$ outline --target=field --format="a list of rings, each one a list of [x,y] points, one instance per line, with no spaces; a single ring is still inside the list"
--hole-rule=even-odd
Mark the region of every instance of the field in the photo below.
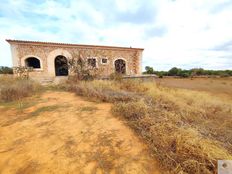
[[[11,103],[6,106],[1,108],[0,127],[1,136],[0,151],[0,173],[19,173],[23,174],[32,173],[77,173],[75,172],[90,173],[100,172],[108,173],[112,171],[119,173],[132,173],[128,171],[138,174],[140,170],[145,173],[156,170],[156,164],[149,155],[145,146],[133,133],[133,132],[110,114],[110,109],[111,105],[107,103],[99,103],[89,102],[68,92],[54,92],[48,91],[41,95],[25,99],[23,108],[18,108],[17,104]]]
[[[23,80],[1,79],[0,90],[1,101],[0,106],[0,173],[112,173],[120,174],[125,173],[203,173],[217,173],[217,159],[232,159],[232,87],[231,79],[213,79],[209,78],[195,79],[179,79],[165,78],[152,82],[142,82],[135,80],[104,81],[98,80],[85,82],[81,81],[69,81],[63,85],[43,87],[33,82]]]
[[[191,90],[203,91],[208,92],[214,95],[230,98],[232,98],[232,78],[188,78],[173,78],[172,77],[168,78],[156,79],[157,83],[163,86],[174,88],[190,89]]]

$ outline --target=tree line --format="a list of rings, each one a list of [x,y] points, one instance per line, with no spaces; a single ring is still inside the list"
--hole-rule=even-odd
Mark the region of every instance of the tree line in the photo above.
[[[160,77],[167,76],[175,76],[184,77],[201,76],[214,76],[227,77],[232,76],[232,70],[206,70],[202,68],[195,68],[188,70],[175,67],[174,67],[167,71],[157,71],[152,68],[154,67],[146,66],[144,71],[143,74],[155,74]],[[0,66],[0,74],[13,74],[13,69],[9,67],[5,66]]]
[[[214,76],[227,77],[232,76],[232,70],[206,70],[202,68],[195,68],[188,70],[175,67],[174,67],[167,71],[157,71],[152,68],[154,67],[146,66],[145,68],[145,72],[142,73],[145,74],[155,74],[162,78],[164,76],[174,76],[185,77],[202,76]]]
[[[9,67],[5,66],[0,66],[0,74],[13,74],[13,69]]]

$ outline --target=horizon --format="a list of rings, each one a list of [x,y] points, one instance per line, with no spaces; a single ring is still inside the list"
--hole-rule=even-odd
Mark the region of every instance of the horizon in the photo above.
[[[232,70],[232,1],[228,0],[214,1],[205,0],[200,2],[179,0],[160,0],[144,2],[137,0],[129,0],[126,2],[122,0],[112,0],[104,1],[88,0],[72,1],[38,0],[34,1],[26,0],[3,0],[0,10],[0,66],[5,66],[12,67],[12,63],[10,50],[10,46],[4,39],[26,40],[52,42],[87,44],[88,45],[100,45],[139,48],[144,48],[142,66],[144,71],[145,66],[150,66],[159,71],[167,71],[174,67],[183,69],[202,68],[208,70]]]

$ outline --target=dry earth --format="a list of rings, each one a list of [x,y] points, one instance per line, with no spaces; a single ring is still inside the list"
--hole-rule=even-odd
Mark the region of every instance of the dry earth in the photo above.
[[[110,112],[111,105],[107,103],[98,103],[86,101],[82,98],[67,92],[60,92],[48,91],[39,96],[28,98],[18,108],[18,103],[1,104],[0,109],[0,173],[9,174],[50,173],[62,174],[67,173],[137,173],[159,173],[156,162],[150,156],[146,146],[139,140],[129,128],[124,125],[122,121],[112,116]]]

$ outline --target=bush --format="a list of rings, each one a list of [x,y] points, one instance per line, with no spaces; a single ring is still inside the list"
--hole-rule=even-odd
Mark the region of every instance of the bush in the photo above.
[[[159,76],[176,76],[183,77],[198,76],[203,76],[207,75],[210,76],[214,76],[227,77],[232,76],[232,70],[205,70],[202,68],[195,68],[188,70],[182,69],[175,67],[172,68],[168,71],[154,71],[152,67],[147,66],[146,65],[144,74],[157,74]]]
[[[181,70],[182,69],[174,67],[168,71],[168,75],[171,76],[178,76],[180,74]]]
[[[154,74],[154,70],[153,67],[147,66],[145,68],[146,71],[143,73],[148,74]]]
[[[135,101],[127,103],[123,102],[115,103],[112,108],[112,112],[118,115],[120,115],[129,120],[130,121],[137,120],[143,118],[147,114],[148,108],[144,101],[142,100],[138,100],[140,101]]]
[[[72,78],[76,80],[76,81],[79,80],[89,81],[95,79],[99,74],[101,70],[98,68],[89,66],[87,61],[79,57],[81,55],[75,55],[75,56],[80,58],[76,59],[70,59],[68,62],[68,66],[70,71],[73,76]]]
[[[125,91],[118,89],[114,88],[113,84],[108,82],[109,86],[104,85],[100,86],[96,81],[88,82],[78,81],[80,82],[75,83],[69,82],[68,87],[67,87],[69,91],[73,91],[74,92],[78,95],[89,97],[93,99],[102,100],[100,101],[107,102],[126,101],[130,101],[137,100],[140,96],[132,92]]]
[[[138,80],[134,80],[126,79],[124,80],[123,80],[119,83],[117,84],[119,84],[119,88],[123,90],[133,92],[142,93],[148,90],[148,87],[145,86],[143,82],[142,84],[142,81]]]
[[[0,67],[0,74],[13,74],[13,69],[9,67],[1,66]]]
[[[110,73],[109,79],[111,80],[118,81],[122,81],[123,77],[122,74],[118,73],[112,73],[111,75]]]
[[[181,72],[180,77],[185,78],[191,77],[190,76],[190,74],[186,73],[182,73]]]

